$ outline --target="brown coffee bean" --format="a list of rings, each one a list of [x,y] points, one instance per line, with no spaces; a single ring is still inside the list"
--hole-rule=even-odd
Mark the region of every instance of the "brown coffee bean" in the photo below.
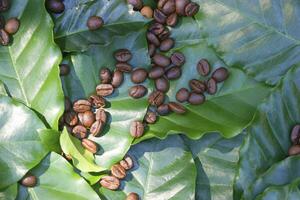
[[[106,102],[104,98],[100,96],[96,95],[91,95],[88,100],[95,108],[100,108],[105,107]]]
[[[153,17],[153,12],[152,8],[148,6],[144,6],[141,10],[142,11],[140,11],[143,16],[150,19],[151,18]]]
[[[148,32],[146,36],[147,36],[147,40],[152,44],[154,44],[157,48],[160,44],[160,42],[156,35],[151,32]]]
[[[149,124],[154,124],[156,122],[157,118],[156,113],[154,112],[148,111],[145,116],[145,121]]]
[[[112,166],[111,169],[111,174],[115,177],[119,179],[122,179],[126,177],[126,171],[120,164],[116,164]]]
[[[169,103],[168,105],[170,110],[178,114],[182,114],[186,113],[186,111],[185,107],[178,103],[174,102],[169,102]]]
[[[0,44],[3,46],[8,46],[10,42],[10,39],[9,35],[4,29],[0,29]]]
[[[130,64],[124,63],[117,63],[116,65],[116,69],[120,71],[121,72],[128,73],[132,71],[132,66]]]
[[[156,35],[158,35],[162,33],[165,29],[165,28],[162,24],[158,23],[154,23],[151,25],[150,26],[148,30],[152,33]]]
[[[16,33],[18,30],[20,25],[20,21],[16,18],[11,18],[6,22],[5,27],[6,28],[4,28],[7,33],[12,35]]]
[[[189,97],[188,102],[193,105],[199,105],[204,103],[205,101],[205,96],[203,94],[199,94],[194,92],[192,92]]]
[[[174,14],[169,15],[166,20],[166,24],[169,26],[173,27],[176,26],[176,25],[178,21],[178,15],[176,13],[172,13]]]
[[[76,138],[81,139],[86,138],[88,134],[87,135],[87,130],[84,126],[80,125],[75,126],[72,130],[72,133]]]
[[[136,68],[131,74],[131,78],[132,82],[137,84],[140,83],[144,82],[146,79],[148,74],[146,70],[142,68]]]
[[[133,6],[134,10],[138,10],[142,9],[143,5],[143,1],[141,0],[127,0],[127,3]]]
[[[168,58],[168,57],[161,54],[155,54],[152,59],[155,64],[162,67],[166,67],[170,65],[171,63],[170,58]]]
[[[171,38],[168,38],[161,42],[160,47],[160,51],[166,52],[173,48],[174,46],[175,41]]]
[[[190,95],[189,91],[187,91],[189,90],[185,88],[181,88],[176,94],[176,99],[177,101],[182,103],[188,100]]]
[[[65,111],[71,111],[72,107],[72,104],[70,99],[68,98],[70,97],[65,96],[64,99],[64,105]]]
[[[175,0],[176,9],[176,13],[180,16],[184,16],[186,15],[185,11],[185,7],[190,3],[190,0]]]
[[[299,138],[300,140],[300,125],[295,125],[292,130],[290,137],[291,138],[291,142],[294,144],[298,144],[300,143]]]
[[[300,153],[300,145],[296,144],[298,145],[294,145],[289,148],[288,152],[289,156],[299,155]]]
[[[210,66],[209,62],[205,59],[201,59],[198,63],[197,66],[197,70],[199,74],[203,76],[207,76],[210,72]]]
[[[125,156],[123,160],[120,161],[120,164],[124,169],[129,170],[132,168],[133,168],[133,161],[131,157],[129,156]]]
[[[176,67],[172,67],[166,71],[166,77],[170,80],[174,80],[179,78],[180,77],[182,72],[180,67],[174,66]]]
[[[101,82],[101,83],[106,84],[111,82],[112,77],[110,69],[106,68],[102,68],[100,71],[99,75]]]
[[[136,99],[141,98],[146,95],[147,91],[147,88],[145,86],[141,85],[135,85],[137,86],[132,86],[129,90],[129,96],[131,96],[131,97]]]
[[[95,118],[97,121],[100,121],[105,124],[107,121],[107,115],[105,111],[106,110],[100,109],[99,109],[96,111]]]
[[[212,95],[214,95],[217,91],[217,82],[212,78],[210,78],[207,82],[206,86],[207,84],[207,92]]]
[[[64,12],[65,8],[65,7],[62,1],[60,0],[47,0],[46,3],[46,7],[48,11],[59,14],[63,12]]]
[[[189,85],[192,91],[196,92],[197,93],[204,93],[206,91],[206,87],[205,83],[199,80],[193,79],[189,81]]]
[[[122,72],[118,70],[116,70],[113,75],[111,83],[111,85],[115,88],[121,87],[120,86],[123,82],[124,81],[124,77],[123,72]]]
[[[154,44],[150,43],[148,46],[148,53],[151,58],[153,57],[156,52],[156,46]]]
[[[176,52],[172,54],[170,60],[171,58],[171,62],[176,66],[182,66],[185,62],[185,57],[182,53],[178,52]]]
[[[88,27],[90,31],[94,31],[97,30],[103,26],[104,22],[102,18],[98,16],[93,16],[89,17],[89,18],[87,22],[87,27]]]
[[[126,198],[126,200],[139,200],[140,199],[137,193],[135,193],[131,192],[131,194],[130,192]]]
[[[197,3],[191,2],[190,3],[186,5],[185,10],[185,15],[190,17],[196,15],[198,12],[200,7]]]
[[[90,110],[91,110],[91,103],[87,100],[82,99],[75,101],[73,105],[73,110],[78,113],[84,112]]]
[[[170,112],[170,110],[168,104],[164,104],[160,105],[157,109],[157,113],[162,116],[165,116],[169,114]]]
[[[165,28],[164,31],[157,36],[160,41],[162,41],[170,37],[170,33],[171,34],[168,28]]]
[[[169,90],[170,85],[168,80],[166,78],[162,77],[155,80],[155,87],[157,90],[162,92],[165,93]]]
[[[59,66],[60,72],[60,76],[67,76],[70,72],[70,66],[67,64],[60,64]]]
[[[11,4],[11,0],[0,0],[0,12],[3,12],[8,10],[9,9]]]
[[[167,17],[161,10],[157,9],[155,9],[153,15],[154,18],[156,22],[163,24],[165,24]]]
[[[130,133],[132,137],[137,138],[141,137],[144,133],[144,126],[142,122],[138,121],[135,121],[131,123],[130,129]]]
[[[159,106],[164,102],[165,98],[165,97],[164,93],[163,93],[159,91],[154,91],[149,95],[148,100],[149,104],[153,106]]]
[[[89,151],[94,154],[98,151],[97,146],[97,145],[94,141],[87,139],[82,139],[81,143],[83,147]]]
[[[119,188],[120,184],[120,180],[117,178],[113,176],[106,176],[102,177],[100,181],[100,185],[105,188],[111,190],[117,190]]]
[[[157,6],[165,15],[169,15],[174,12],[175,12],[176,9],[175,4],[175,0],[159,0]]]
[[[21,185],[25,186],[26,187],[35,187],[37,183],[37,179],[36,176],[33,175],[29,173],[27,173],[21,180]]]
[[[103,122],[96,120],[98,121],[96,121],[92,124],[90,129],[90,133],[95,137],[99,136],[102,130],[103,130],[104,124]]]
[[[226,68],[222,67],[220,68],[219,68],[213,72],[212,77],[213,78],[219,83],[219,82],[223,82],[224,81],[228,78],[229,74],[228,70]]]
[[[163,76],[165,72],[163,67],[160,67],[156,66],[158,67],[153,67],[150,71],[148,76],[150,77],[148,78],[155,79],[159,78]]]
[[[131,52],[127,49],[120,49],[115,52],[114,53],[114,58],[117,60],[115,61],[122,62],[129,62],[127,61],[131,60],[132,56]]]
[[[78,118],[76,113],[72,111],[68,111],[70,112],[66,112],[64,115],[64,119],[65,123],[71,126],[74,126],[78,124]]]
[[[83,113],[78,113],[82,115],[82,117],[79,117],[80,121],[82,125],[88,128],[92,126],[91,125],[95,122],[95,115],[94,113],[90,111],[87,111]]]
[[[99,84],[96,88],[97,95],[101,96],[105,96],[103,97],[111,95],[114,91],[114,89],[112,85],[110,84]]]

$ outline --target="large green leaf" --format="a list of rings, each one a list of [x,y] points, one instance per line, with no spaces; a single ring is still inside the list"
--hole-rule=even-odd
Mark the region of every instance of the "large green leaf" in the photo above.
[[[293,65],[300,66],[300,37],[299,33],[300,29],[300,2],[293,0],[278,1],[274,0],[267,1],[259,0],[195,0],[203,7],[196,17],[197,20],[200,24],[209,44],[214,46],[228,65],[243,69],[249,74],[255,77],[256,80],[265,81],[270,84],[276,84],[280,79]]]
[[[53,25],[50,17],[44,7],[44,1],[28,0],[14,0],[8,12],[3,15],[6,17],[19,17],[21,25],[18,32],[14,35],[12,45],[6,47],[0,46],[0,80],[5,83],[12,97],[16,98],[35,110],[44,116],[51,127],[54,129],[58,129],[58,120],[63,110],[63,94],[59,77],[59,70],[58,65],[61,59],[61,54],[59,48],[54,44],[52,31]]]
[[[0,190],[0,200],[15,200],[17,195],[18,188],[16,187],[18,186],[17,183],[15,183],[11,185],[6,188],[5,188],[2,190]]]
[[[121,35],[125,35],[131,32],[135,32],[144,27],[148,20],[139,13],[129,9],[129,8],[125,0],[96,0],[65,0],[64,3],[66,8],[63,14],[55,16],[55,37],[56,41],[64,51],[82,51],[87,49],[90,44],[107,44],[112,40],[114,36]],[[94,15],[101,16],[106,24],[97,31],[89,31],[86,23],[89,17]]]
[[[51,153],[36,167],[29,172],[36,176],[38,180],[37,185],[31,188],[27,188],[20,185],[17,200],[29,199],[36,200],[64,200],[68,199],[77,200],[101,200],[98,196],[88,184],[85,180],[73,171],[73,167],[62,157],[55,153]]]
[[[251,195],[250,187],[257,178],[267,170],[275,163],[283,159],[287,156],[287,151],[291,144],[290,139],[290,132],[294,125],[300,122],[300,114],[297,108],[300,108],[300,77],[299,79],[300,71],[300,67],[291,69],[283,80],[283,81],[272,93],[268,100],[259,107],[259,111],[256,116],[251,126],[247,131],[249,133],[243,146],[240,153],[241,154],[240,167],[236,182],[236,193],[235,198],[239,199],[243,192],[246,199]]]
[[[8,96],[7,95],[7,94],[4,83],[1,81],[0,82],[0,95]]]

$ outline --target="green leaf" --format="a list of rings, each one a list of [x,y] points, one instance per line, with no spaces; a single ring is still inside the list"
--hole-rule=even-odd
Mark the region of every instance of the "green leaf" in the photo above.
[[[7,94],[4,83],[1,81],[0,82],[0,95],[7,96]]]
[[[65,0],[64,3],[66,8],[63,14],[55,16],[55,39],[62,49],[67,52],[74,51],[83,51],[87,49],[90,44],[108,44],[116,36],[121,35],[125,35],[131,32],[135,32],[144,27],[149,20],[145,18],[138,12],[134,12],[131,8],[131,11],[125,0],[112,0],[114,1],[106,0],[97,1],[91,0]],[[106,24],[97,31],[89,31],[86,25],[88,18],[94,15],[101,16]]]
[[[50,17],[44,7],[44,1],[35,1],[31,0],[27,1],[19,0],[15,0],[8,12],[3,15],[7,18],[12,17],[20,18],[20,27],[18,31],[13,37],[12,45],[6,47],[0,46],[0,80],[5,83],[12,97],[16,98],[39,113],[44,116],[50,126],[54,129],[58,129],[58,120],[63,111],[64,99],[59,76],[59,70],[58,65],[61,59],[61,54],[59,48],[54,44],[52,31],[53,25]]]
[[[62,151],[61,146],[60,148],[59,139],[61,134],[58,131],[49,129],[40,129],[42,130],[38,130],[39,136],[43,144],[49,151],[53,151],[57,153],[61,153]]]
[[[37,185],[31,188],[27,188],[20,185],[17,200],[29,199],[40,200],[64,200],[68,199],[77,200],[101,200],[98,196],[88,184],[85,180],[73,171],[73,167],[62,157],[55,153],[51,153],[36,167],[29,172],[37,177],[38,181]]]
[[[15,200],[17,195],[18,188],[16,187],[18,186],[17,183],[15,183],[11,185],[6,188],[4,188],[4,189],[0,191],[0,200]]]
[[[300,122],[300,114],[296,108],[300,108],[300,91],[299,87],[300,83],[300,67],[291,69],[282,82],[276,89],[274,89],[271,95],[266,102],[259,106],[259,110],[251,126],[247,129],[248,135],[241,149],[240,156],[241,158],[240,163],[240,167],[236,182],[236,190],[235,199],[240,199],[243,192],[246,199],[252,195],[249,189],[255,180],[275,163],[279,162],[287,156],[287,151],[291,144],[290,139],[290,132],[294,125]]]
[[[299,14],[300,2],[292,0],[277,1],[237,0],[195,0],[203,7],[196,17],[209,44],[214,46],[228,65],[243,69],[257,80],[266,82],[274,85],[280,81],[280,80],[292,66],[300,66],[300,57],[298,56],[300,52],[300,38],[299,34],[300,28],[299,24],[300,20]]]

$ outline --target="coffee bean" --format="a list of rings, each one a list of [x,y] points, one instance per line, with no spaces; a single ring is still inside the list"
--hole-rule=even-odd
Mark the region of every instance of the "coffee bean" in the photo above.
[[[128,4],[132,5],[135,10],[139,10],[142,9],[143,5],[143,1],[141,0],[127,0]]]
[[[175,0],[159,0],[157,6],[165,15],[169,15],[174,12],[175,12],[176,9],[175,4]]]
[[[185,15],[190,17],[196,15],[198,12],[200,7],[197,3],[191,2],[190,3],[186,5],[185,10]]]
[[[111,83],[114,88],[118,88],[123,82],[124,81],[124,77],[123,72],[122,72],[118,70],[116,70],[113,75]]]
[[[37,183],[37,179],[36,176],[33,175],[29,173],[25,175],[21,180],[21,184],[26,187],[35,187]]]
[[[219,68],[213,72],[212,77],[213,78],[219,83],[220,82],[222,82],[228,78],[229,74],[227,69],[223,67]]]
[[[121,49],[117,50],[114,54],[114,58],[119,62],[128,62],[132,57],[132,56],[131,52],[127,49]]]
[[[70,66],[67,64],[60,64],[59,66],[60,72],[60,76],[67,76],[70,72]]]
[[[140,199],[137,193],[135,193],[131,192],[131,194],[130,192],[126,198],[126,200],[139,200]]]
[[[71,111],[72,107],[72,104],[70,99],[68,98],[70,97],[65,96],[64,99],[64,105],[65,111]]]
[[[154,112],[148,111],[145,116],[145,121],[149,124],[154,124],[156,122],[157,118],[156,113]]]
[[[94,141],[87,139],[82,139],[81,143],[83,147],[89,151],[94,154],[98,151],[97,146],[97,145]]]
[[[166,67],[170,65],[171,61],[170,62],[170,58],[168,58],[168,57],[161,54],[155,54],[152,59],[155,64],[162,67]]]
[[[189,91],[187,91],[189,90],[185,88],[181,88],[176,94],[176,99],[177,101],[182,103],[188,100],[190,95]]]
[[[297,125],[293,127],[290,137],[291,138],[291,142],[294,144],[299,144],[300,140],[299,142],[300,136],[300,125]]]
[[[157,9],[155,9],[153,15],[154,18],[156,22],[163,24],[165,24],[167,17],[161,10]]]
[[[120,164],[116,164],[112,166],[111,169],[111,174],[115,177],[119,179],[122,179],[126,177],[126,171]]]
[[[86,138],[87,136],[87,130],[84,126],[80,125],[75,126],[72,130],[72,133],[76,138],[81,139]]]
[[[205,96],[203,94],[199,94],[194,92],[192,92],[189,97],[188,102],[193,105],[199,105],[204,103],[205,101]]]
[[[178,15],[176,13],[172,13],[174,14],[169,15],[166,20],[166,24],[169,26],[173,27],[176,26],[176,25],[178,21]]]
[[[162,24],[158,23],[154,23],[151,25],[150,26],[148,30],[152,33],[156,35],[158,35],[162,33],[165,29],[165,28]]]
[[[207,92],[212,95],[214,95],[217,91],[217,82],[212,78],[210,78],[207,82],[206,86],[207,84]]]
[[[148,53],[151,58],[153,57],[156,52],[156,46],[154,44],[150,43],[148,46]]]
[[[159,91],[154,91],[149,95],[148,100],[149,104],[153,106],[159,106],[164,102],[165,98],[165,97],[164,93],[163,93]]]
[[[132,168],[133,168],[133,161],[131,157],[129,156],[125,156],[125,158],[124,159],[120,161],[120,165],[125,169],[128,170]]]
[[[160,105],[157,109],[157,113],[162,116],[165,116],[169,114],[170,112],[170,110],[168,104],[164,104]]]
[[[66,112],[64,115],[64,119],[65,123],[71,126],[74,126],[78,124],[78,118],[76,113],[72,111],[68,111],[70,112]]]
[[[132,137],[137,138],[141,137],[144,133],[144,126],[142,122],[138,121],[135,121],[131,123],[130,129],[130,133]]]
[[[10,43],[10,39],[9,35],[4,29],[0,29],[0,43],[2,46],[6,46]]]
[[[174,46],[175,41],[171,38],[168,38],[161,42],[160,47],[160,51],[166,52],[173,48]]]
[[[159,78],[164,75],[165,72],[163,67],[156,66],[158,67],[153,67],[150,71],[148,76],[150,77],[148,78],[155,79]]]
[[[156,35],[150,32],[148,32],[147,35],[147,40],[151,43],[155,45],[157,48],[160,44],[160,42]]]
[[[132,71],[132,66],[130,64],[124,63],[117,63],[116,65],[116,69],[120,71],[121,72],[128,73]]]
[[[162,33],[161,33],[157,36],[160,41],[162,41],[170,37],[170,33],[171,34],[168,28],[165,28]]]
[[[7,33],[10,34],[14,34],[18,31],[20,24],[19,20],[16,18],[11,18],[6,22],[5,27],[6,28],[4,28]]]
[[[197,66],[197,70],[199,74],[203,76],[207,76],[210,72],[210,66],[209,62],[205,59],[201,59],[198,63]]]
[[[162,77],[155,80],[155,87],[157,90],[162,92],[165,93],[169,90],[170,85],[168,80],[166,78]]]
[[[101,83],[106,84],[111,82],[112,77],[110,69],[106,68],[102,68],[100,71],[99,75],[101,82]]]
[[[74,111],[79,113],[84,112],[90,110],[91,110],[91,104],[88,100],[80,99],[82,100],[77,100],[75,103],[74,101],[73,108]]]
[[[95,117],[94,113],[90,111],[87,111],[83,113],[78,113],[82,115],[81,119],[79,116],[79,119],[82,125],[88,128],[95,122]]]
[[[106,176],[102,177],[100,181],[100,185],[105,188],[111,190],[117,190],[119,188],[120,184],[120,183],[119,179],[113,176]]]
[[[100,84],[96,87],[97,95],[101,96],[105,96],[103,97],[111,95],[114,91],[114,89],[112,85],[110,84]]]
[[[181,75],[182,71],[181,73],[181,68],[176,66],[174,67],[172,67],[166,71],[166,77],[170,80],[178,79]]]
[[[300,153],[300,145],[296,144],[298,145],[294,145],[289,148],[288,152],[289,156],[299,155]]]
[[[182,53],[178,52],[176,52],[172,54],[171,57],[171,62],[176,66],[182,66],[185,62],[185,57]]]
[[[46,3],[46,7],[48,10],[48,11],[59,14],[63,12],[65,9],[65,7],[62,1],[60,0],[47,0]]]
[[[206,87],[205,83],[199,80],[193,79],[189,81],[189,85],[192,91],[193,91],[197,93],[202,93],[206,91]]]
[[[153,17],[153,12],[152,8],[148,6],[144,6],[141,10],[142,11],[140,11],[143,16],[150,19],[151,18]]]
[[[176,13],[181,16],[185,16],[186,12],[185,14],[185,8],[190,2],[190,0],[175,0],[176,9]]]
[[[100,109],[99,109],[96,111],[95,118],[97,121],[100,121],[105,124],[107,121],[107,115],[105,111],[106,110]]]
[[[148,74],[146,70],[142,68],[136,68],[131,74],[131,78],[132,82],[137,84],[140,83],[144,82],[146,79]]]
[[[178,114],[182,114],[186,113],[186,111],[185,107],[178,103],[174,102],[169,102],[169,103],[168,105],[170,110]]]
[[[98,121],[96,121],[92,124],[90,129],[90,133],[95,137],[99,136],[104,126],[104,123],[100,121],[96,120]]]
[[[87,27],[90,29],[88,30],[94,31],[102,27],[104,23],[103,19],[101,17],[97,16],[93,16],[89,17],[89,18],[87,22]]]
[[[131,96],[133,98],[137,99],[142,97],[146,95],[147,91],[147,88],[145,86],[141,85],[135,85],[137,86],[132,86],[129,90],[129,96]]]
[[[105,107],[106,102],[104,98],[100,96],[96,95],[91,95],[88,100],[95,108],[100,108]]]

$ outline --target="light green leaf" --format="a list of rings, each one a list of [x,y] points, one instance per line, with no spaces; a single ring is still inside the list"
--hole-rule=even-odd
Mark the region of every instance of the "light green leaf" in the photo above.
[[[17,195],[18,188],[16,187],[18,187],[17,183],[15,183],[11,185],[6,188],[4,188],[4,189],[0,191],[0,200],[15,200]]]
[[[53,151],[57,153],[61,153],[62,151],[59,142],[59,140],[61,133],[55,130],[47,129],[41,129],[37,130],[39,134],[41,141],[45,147],[46,148],[50,151]]]
[[[7,94],[4,83],[1,81],[0,82],[0,95],[8,96],[7,95]]]

